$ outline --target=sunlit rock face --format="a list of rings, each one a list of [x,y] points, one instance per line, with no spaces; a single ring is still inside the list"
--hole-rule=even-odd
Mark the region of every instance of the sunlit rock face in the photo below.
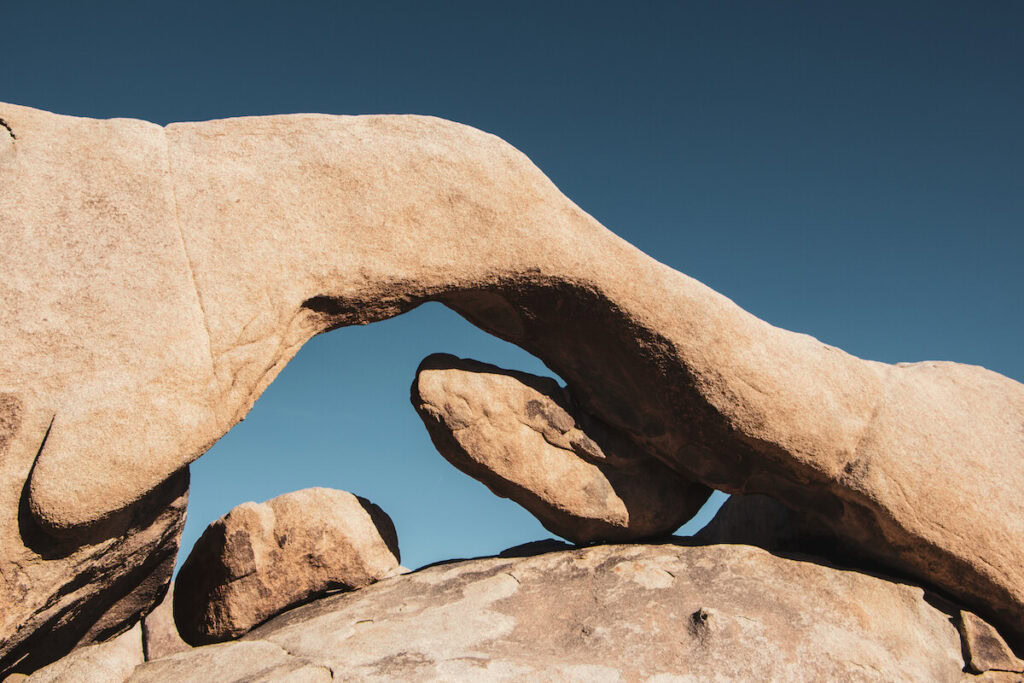
[[[17,659],[16,649],[46,624],[44,606],[81,598],[73,587],[89,576],[96,609],[64,609],[61,623],[87,633],[96,612],[117,607],[114,632],[158,598],[159,589],[130,608],[119,600],[144,583],[142,568],[123,578],[122,567],[161,567],[176,523],[161,512],[183,492],[178,473],[235,424],[306,339],[331,328],[386,319],[426,301],[442,301],[482,328],[535,354],[564,379],[578,406],[685,479],[734,493],[765,493],[810,517],[864,557],[941,589],[996,624],[1020,648],[1024,625],[1024,386],[980,367],[934,362],[894,366],[860,360],[812,338],[774,328],[696,281],[653,260],[607,230],[567,199],[525,156],[495,137],[456,123],[419,116],[278,116],[156,126],[142,121],[81,119],[0,103],[0,115],[14,135],[0,135],[0,301],[0,389],[22,408],[3,410],[10,437],[4,439],[0,605],[18,605],[0,620],[0,668]]]

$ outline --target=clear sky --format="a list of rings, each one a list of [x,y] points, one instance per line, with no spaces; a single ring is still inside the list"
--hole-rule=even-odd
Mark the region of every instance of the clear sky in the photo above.
[[[292,112],[433,114],[496,133],[526,153],[570,198],[612,230],[659,260],[704,282],[770,323],[815,336],[857,355],[888,362],[933,359],[975,363],[1024,381],[1024,1],[838,2],[454,2],[19,2],[0,0],[0,100],[63,113],[95,117],[135,117],[159,122]],[[319,336],[306,346],[239,425],[194,466],[192,496],[183,547],[187,549],[207,524],[239,503],[314,485],[346,489],[379,503],[395,520],[406,566],[493,552],[548,535],[528,514],[456,471],[435,452],[407,397],[421,357],[438,350],[542,374],[547,371],[536,359],[481,332],[433,303],[397,319]]]

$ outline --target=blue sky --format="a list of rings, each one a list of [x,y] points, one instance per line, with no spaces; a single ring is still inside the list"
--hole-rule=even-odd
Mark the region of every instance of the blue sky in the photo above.
[[[144,118],[158,123],[286,112],[433,114],[497,133],[523,151],[577,204],[652,256],[701,280],[773,324],[813,335],[859,356],[885,361],[938,359],[980,364],[1021,381],[1024,374],[1024,4],[1012,1],[956,2],[459,2],[1,2],[0,100],[79,116]],[[317,337],[299,353],[244,421],[193,466],[193,494],[183,546],[188,549],[205,525],[237,504],[316,484],[350,490],[379,503],[395,520],[406,566],[488,553],[549,535],[526,513],[453,469],[435,452],[407,397],[419,359],[438,350],[539,373],[547,372],[536,359],[477,330],[439,305],[431,304],[397,319]]]

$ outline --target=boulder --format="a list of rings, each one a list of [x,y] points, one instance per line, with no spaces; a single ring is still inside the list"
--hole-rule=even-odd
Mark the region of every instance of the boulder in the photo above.
[[[439,452],[458,469],[484,483],[497,495],[512,499],[530,511],[548,530],[576,543],[631,540],[671,533],[695,514],[711,493],[707,487],[689,482],[636,446],[631,440],[606,428],[581,411],[574,411],[569,394],[554,380],[440,353],[422,361],[412,387],[411,400]]]
[[[198,540],[179,571],[173,595],[173,615],[180,633],[185,642],[196,645],[234,639],[280,611],[331,590],[349,590],[362,587],[400,571],[397,535],[390,519],[378,506],[347,492],[322,488],[311,488],[281,495],[263,503],[244,503],[210,525]]]
[[[158,606],[142,619],[142,639],[146,661],[164,657],[184,651],[191,647],[181,639],[173,617],[173,586],[169,586],[168,592]]]
[[[783,558],[749,546],[687,546],[663,545],[598,546],[515,558],[488,558],[435,566],[386,580],[355,592],[327,596],[278,616],[228,646],[202,647],[139,667],[131,680],[189,680],[206,671],[218,671],[213,680],[243,681],[272,665],[320,666],[347,680],[538,680],[545,681],[644,680],[842,680],[959,681],[964,676],[959,633],[938,600],[918,586],[810,562]]]
[[[137,623],[131,629],[108,641],[79,648],[61,659],[38,670],[29,676],[27,680],[31,683],[120,683],[128,678],[136,666],[144,662],[141,625]]]
[[[563,195],[526,157],[494,136],[433,117],[292,115],[171,124],[165,128],[130,120],[94,121],[1,104],[0,114],[15,135],[0,153],[0,231],[5,237],[0,282],[0,384],[18,394],[35,392],[56,417],[30,474],[26,510],[47,534],[78,541],[130,509],[232,427],[306,340],[319,332],[392,317],[427,301],[441,301],[480,327],[537,355],[563,379],[579,407],[685,477],[733,494],[763,493],[815,517],[858,553],[939,587],[995,621],[1019,651],[1024,643],[1024,479],[1024,385],[982,368],[941,362],[889,365],[856,358],[811,337],[774,328],[712,290],[651,258],[612,234]],[[34,590],[53,595],[69,580],[63,577]]]

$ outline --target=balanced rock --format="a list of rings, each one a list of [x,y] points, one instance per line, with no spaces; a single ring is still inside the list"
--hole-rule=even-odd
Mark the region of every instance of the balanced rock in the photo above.
[[[15,135],[0,154],[0,273],[0,349],[0,385],[51,410],[52,429],[33,466],[16,474],[28,478],[25,513],[49,535],[80,543],[91,534],[118,539],[103,523],[140,505],[146,494],[197,457],[234,425],[306,340],[323,331],[390,318],[430,300],[443,302],[482,328],[535,354],[563,378],[581,408],[683,476],[730,493],[765,493],[796,510],[813,511],[849,547],[903,573],[931,583],[994,620],[1019,651],[1024,644],[1024,491],[1024,385],[982,368],[937,362],[895,366],[861,360],[806,335],[776,329],[705,286],[659,263],[612,234],[563,195],[526,157],[494,136],[433,117],[293,115],[158,125],[128,120],[94,121],[0,103],[0,113]],[[32,580],[33,592],[54,596],[79,578],[71,571]],[[8,639],[22,621],[0,631]]]
[[[457,468],[484,483],[497,495],[514,500],[535,515],[547,529],[574,542],[621,541],[671,533],[696,513],[711,492],[706,487],[689,482],[621,436],[579,411],[574,412],[569,395],[554,380],[443,354],[434,354],[421,362],[411,392],[412,402],[440,453]]]
[[[960,681],[964,675],[959,635],[948,614],[920,587],[814,563],[782,558],[749,546],[688,547],[668,544],[591,547],[518,558],[489,558],[435,566],[381,582],[358,591],[329,596],[279,615],[234,643],[199,648],[139,667],[132,681],[187,680],[216,669],[220,681],[250,680],[270,664],[295,668],[319,666],[351,681],[441,680],[644,681],[692,680],[882,681]],[[265,646],[267,656],[244,655],[240,646]],[[231,668],[212,669],[231,657]]]
[[[360,588],[400,571],[397,535],[390,519],[379,507],[350,493],[326,488],[312,488],[285,494],[260,504],[245,502],[206,528],[179,571],[173,597],[174,620],[183,639],[193,645],[233,639],[286,608],[331,590]]]

